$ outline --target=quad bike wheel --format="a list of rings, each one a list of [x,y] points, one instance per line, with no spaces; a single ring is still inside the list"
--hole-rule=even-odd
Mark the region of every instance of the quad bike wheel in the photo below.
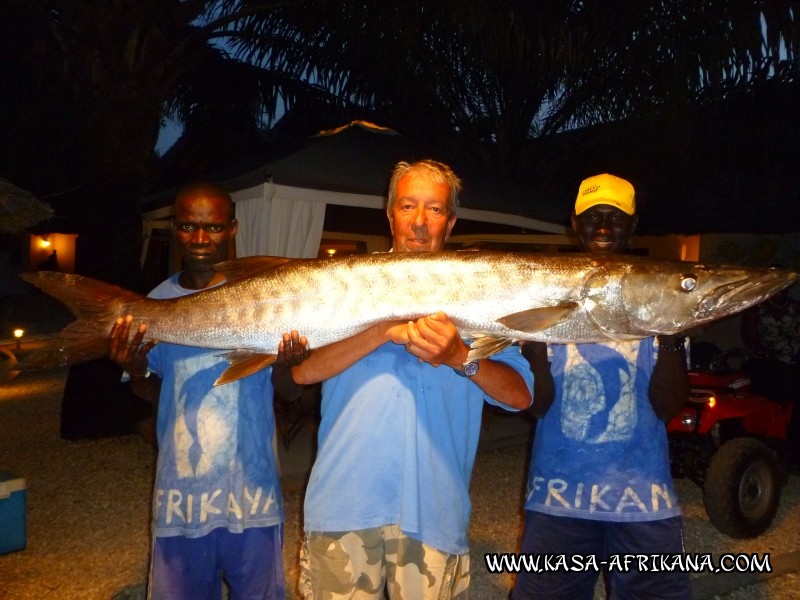
[[[775,454],[767,445],[758,440],[750,438],[735,438],[723,444],[712,457],[706,474],[703,492],[704,504],[709,519],[718,530],[734,538],[751,538],[759,535],[767,529],[774,519],[779,503],[781,491],[779,471]]]

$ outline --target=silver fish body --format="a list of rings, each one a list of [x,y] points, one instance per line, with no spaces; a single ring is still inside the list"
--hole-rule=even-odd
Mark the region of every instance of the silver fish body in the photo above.
[[[738,312],[762,301],[796,281],[798,274],[787,270],[720,266],[623,256],[526,254],[474,251],[358,255],[338,259],[296,260],[250,257],[218,266],[230,278],[226,284],[173,300],[152,300],[130,295],[110,301],[102,315],[94,315],[95,331],[106,335],[116,317],[131,314],[148,325],[148,337],[177,344],[274,355],[283,332],[297,328],[315,348],[350,337],[376,323],[393,319],[412,320],[441,310],[449,316],[465,339],[531,340],[558,343],[580,343],[674,333]],[[64,302],[81,317],[68,293],[92,280],[73,275],[38,273],[24,277]],[[471,358],[492,354],[475,346]],[[89,327],[84,315],[82,329]]]

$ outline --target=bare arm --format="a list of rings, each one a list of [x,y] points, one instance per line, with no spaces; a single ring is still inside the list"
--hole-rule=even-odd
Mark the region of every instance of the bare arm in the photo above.
[[[686,358],[683,335],[662,335],[658,336],[659,348],[658,357],[654,367],[649,386],[649,396],[651,404],[658,417],[666,422],[679,413],[680,409],[688,399],[690,391],[686,362]]]
[[[330,378],[339,374],[359,360],[387,342],[392,341],[399,344],[405,344],[408,340],[406,333],[407,325],[405,321],[388,321],[376,325],[350,338],[313,350],[308,358],[298,365],[291,367],[292,378],[299,384],[313,384]]]
[[[521,352],[528,361],[534,377],[534,389],[533,402],[529,410],[533,416],[539,418],[545,415],[554,401],[555,389],[554,382],[547,354],[547,344],[540,342],[523,342],[521,346]]]
[[[456,327],[444,313],[440,312],[420,319],[415,323],[408,323],[409,343],[407,347],[410,353],[435,366],[446,365],[460,371],[470,349],[462,340]],[[482,359],[477,374],[471,378],[485,393],[498,401],[514,408],[525,409],[531,405],[531,396],[524,378],[511,367],[503,363],[489,359]]]

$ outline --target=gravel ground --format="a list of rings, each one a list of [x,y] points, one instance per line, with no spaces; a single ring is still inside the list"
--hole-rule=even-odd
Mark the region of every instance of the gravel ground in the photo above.
[[[28,549],[0,556],[0,598],[18,600],[39,599],[140,600],[147,574],[149,506],[154,451],[136,435],[73,443],[58,437],[59,406],[66,371],[56,370],[34,376],[26,375],[0,385],[0,468],[27,478]],[[724,553],[769,554],[775,566],[789,573],[753,584],[753,575],[743,579],[729,575],[696,575],[696,598],[755,599],[795,599],[800,595],[800,477],[790,477],[775,524],[762,536],[749,540],[734,540],[717,532],[707,521],[698,487],[685,480],[676,483],[684,509],[687,552],[720,554]],[[472,598],[479,600],[505,600],[513,576],[489,574],[483,563],[484,553],[515,551],[523,522],[520,510],[527,460],[527,446],[519,443],[478,453],[472,487],[474,509],[471,531],[473,578]],[[286,493],[287,518],[285,552],[290,600],[295,598],[302,492]]]

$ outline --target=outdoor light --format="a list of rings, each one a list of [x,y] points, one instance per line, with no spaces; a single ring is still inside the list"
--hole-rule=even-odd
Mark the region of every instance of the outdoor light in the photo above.
[[[336,253],[336,249],[332,248],[330,248],[326,250],[326,251],[330,258],[331,257]]]
[[[44,234],[46,235],[42,235],[39,243],[42,248],[49,248],[51,245],[51,240],[49,239],[49,235]]]
[[[16,345],[15,347],[18,352],[20,348],[21,339],[25,333],[23,329],[19,328],[18,328],[13,331],[14,338],[16,339]]]

